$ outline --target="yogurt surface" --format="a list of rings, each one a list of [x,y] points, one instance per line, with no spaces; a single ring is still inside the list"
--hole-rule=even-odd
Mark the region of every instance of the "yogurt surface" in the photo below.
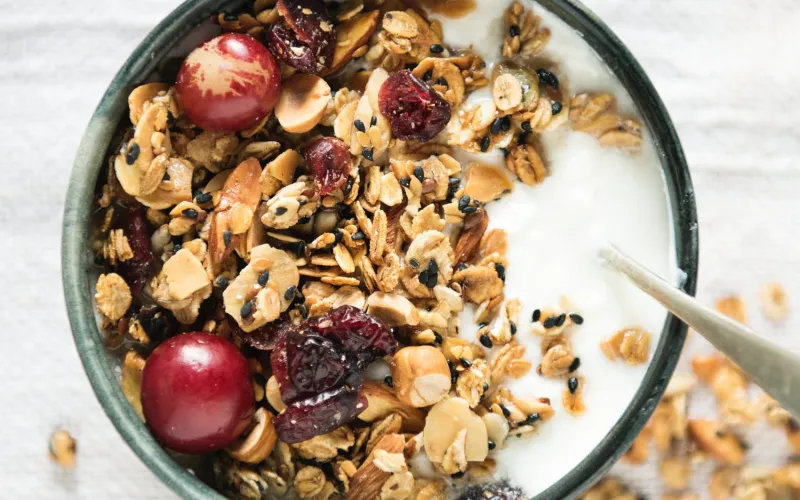
[[[549,397],[557,414],[540,428],[535,435],[512,440],[495,455],[499,475],[534,496],[564,477],[594,449],[618,421],[639,388],[648,365],[630,366],[621,360],[609,361],[599,348],[601,340],[626,326],[641,326],[651,333],[651,356],[660,337],[666,314],[660,305],[601,264],[596,254],[601,246],[610,241],[660,275],[677,282],[670,212],[665,182],[654,145],[646,132],[642,151],[633,155],[614,148],[603,148],[594,137],[562,127],[541,135],[542,155],[551,173],[541,185],[531,187],[515,181],[513,194],[487,206],[491,227],[506,229],[509,239],[506,298],[518,298],[523,305],[517,340],[527,346],[527,357],[536,367],[541,360],[540,338],[530,333],[532,311],[559,303],[560,296],[567,297],[586,322],[572,331],[573,352],[581,359],[579,374],[584,377],[583,398],[587,409],[582,416],[571,416],[561,405],[566,381],[546,379],[532,370],[524,378],[506,383],[516,395],[529,398]],[[531,3],[535,13],[543,18],[542,25],[552,30],[552,37],[540,57],[555,63],[559,77],[566,88],[565,98],[583,92],[607,91],[616,96],[619,110],[625,114],[637,114],[629,95],[579,33],[537,4]],[[455,47],[472,47],[491,65],[500,59],[500,49],[505,33],[503,14],[509,3],[490,0],[478,0],[476,9],[458,20],[432,15],[443,23],[445,41]],[[500,151],[484,154],[460,154],[461,163],[473,161],[505,168],[503,155]],[[461,315],[461,336],[475,341],[477,329],[470,309]],[[490,89],[474,92],[469,100],[491,99]]]

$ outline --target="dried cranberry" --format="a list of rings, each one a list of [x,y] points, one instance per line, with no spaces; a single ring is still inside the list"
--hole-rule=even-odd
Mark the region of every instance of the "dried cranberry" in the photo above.
[[[282,24],[272,26],[267,33],[267,42],[270,49],[278,58],[301,71],[318,74],[331,66],[336,43],[336,31],[333,22],[321,1],[315,0],[278,0],[277,8],[283,20]]]
[[[286,342],[287,358],[290,378],[297,391],[304,393],[319,394],[342,384],[351,366],[347,356],[333,341],[311,333],[303,335],[292,331],[287,337]]]
[[[325,336],[336,338],[348,353],[358,356],[360,368],[365,368],[368,363],[379,357],[395,354],[397,347],[397,343],[390,328],[373,316],[368,314],[353,306],[346,305],[333,310],[323,316],[311,318],[307,321],[309,328]]]
[[[293,385],[289,371],[288,355],[285,341],[282,341],[272,352],[270,358],[270,362],[273,373],[279,385],[281,399],[285,404],[289,405],[299,398],[300,394]]]
[[[149,338],[155,342],[160,342],[175,335],[178,331],[178,324],[174,317],[166,311],[156,306],[147,306],[142,308],[132,316],[132,320],[137,321],[145,331]]]
[[[367,406],[366,400],[360,393],[362,383],[359,375],[354,374],[349,378],[348,383],[334,390],[322,393],[297,402],[291,405],[282,413],[275,418],[274,423],[280,440],[288,444],[292,444],[308,440],[318,435],[327,433],[355,419]]]
[[[287,64],[302,72],[309,73],[317,73],[317,63],[313,50],[307,45],[299,41],[294,32],[286,26],[282,24],[274,24],[266,32],[267,45],[272,53]]]
[[[288,332],[295,328],[287,314],[283,314],[276,320],[266,325],[251,332],[244,332],[236,323],[233,330],[234,334],[240,338],[247,344],[259,350],[272,350],[284,339]]]
[[[341,187],[346,183],[351,167],[351,160],[349,150],[346,144],[339,139],[331,137],[320,137],[308,145],[305,150],[305,158],[306,164],[313,174],[321,195],[324,196]]]
[[[122,229],[128,240],[134,254],[132,258],[119,264],[118,270],[130,287],[133,294],[137,295],[141,294],[144,287],[152,278],[154,271],[154,255],[152,251],[151,240],[148,233],[146,220],[142,206],[132,209],[119,220],[117,227]]]
[[[390,123],[393,137],[405,140],[412,139],[423,141],[430,140],[441,132],[450,120],[451,113],[450,104],[426,83],[415,76],[408,70],[403,70],[392,75],[383,84],[379,92],[379,107],[381,112]]]

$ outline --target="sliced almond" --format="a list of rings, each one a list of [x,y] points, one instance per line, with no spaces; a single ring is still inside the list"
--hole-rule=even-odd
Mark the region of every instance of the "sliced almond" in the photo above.
[[[345,498],[347,500],[357,500],[378,498],[383,484],[391,477],[391,473],[381,470],[374,462],[377,453],[384,452],[390,454],[402,454],[405,444],[405,440],[403,436],[399,434],[388,434],[380,439],[369,456],[350,480],[350,488]]]
[[[305,133],[315,127],[320,121],[331,97],[331,88],[325,80],[315,75],[304,73],[299,73],[286,80],[282,85],[282,91],[277,105],[275,109],[275,114],[284,130],[291,133]]]
[[[465,182],[464,193],[472,199],[483,203],[487,203],[495,200],[505,195],[510,194],[513,190],[513,185],[511,181],[505,174],[503,170],[495,168],[489,165],[475,163],[471,163],[468,168]]]
[[[123,363],[121,377],[121,387],[124,394],[137,415],[144,421],[144,418],[141,401],[141,391],[142,375],[145,364],[145,360],[141,355],[132,350],[127,352]]]
[[[476,211],[468,215],[464,219],[464,227],[455,247],[455,258],[454,267],[458,268],[460,264],[468,262],[472,257],[479,246],[481,240],[489,224],[489,217],[481,207]]]
[[[393,293],[375,292],[369,296],[366,302],[367,312],[377,317],[383,321],[389,326],[417,325],[420,320],[417,308],[405,297],[401,295]]]
[[[283,402],[281,396],[278,382],[275,376],[271,376],[268,380],[265,389],[266,398],[268,402],[276,411],[281,412],[286,409],[286,405]]]
[[[256,464],[267,458],[272,452],[277,441],[277,433],[274,426],[272,414],[262,407],[256,411],[254,416],[256,424],[247,436],[239,440],[227,448],[228,453],[235,459],[247,463]]]
[[[164,264],[162,271],[166,278],[167,283],[169,287],[169,296],[175,300],[183,300],[189,298],[197,291],[209,285],[211,282],[202,264],[192,252],[187,249],[182,248]]]
[[[329,75],[337,72],[341,69],[353,58],[353,54],[361,47],[367,43],[377,27],[380,16],[380,10],[373,10],[356,16],[339,25],[336,30],[337,36],[337,42],[330,68],[325,72],[323,76]]]
[[[362,421],[370,423],[383,419],[394,413],[398,414],[403,418],[402,430],[405,432],[418,432],[422,430],[425,424],[425,416],[423,412],[418,409],[400,401],[392,390],[388,389],[385,385],[377,382],[365,381],[362,391],[362,395],[368,400],[368,408],[357,417]]]
[[[471,410],[467,401],[457,397],[443,399],[430,410],[426,419],[425,429],[423,433],[424,449],[430,461],[436,463],[441,463],[447,450],[461,430],[467,429],[466,452],[467,460],[471,462],[482,462],[488,454],[488,438],[487,429],[482,419]]]

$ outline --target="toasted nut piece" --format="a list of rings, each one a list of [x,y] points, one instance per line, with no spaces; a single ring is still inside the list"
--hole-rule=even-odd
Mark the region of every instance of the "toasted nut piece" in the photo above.
[[[448,393],[451,387],[451,375],[447,361],[441,351],[431,346],[410,346],[402,349],[395,354],[391,364],[393,384],[400,400],[415,407],[426,407],[437,403]]]
[[[235,459],[243,462],[255,464],[260,462],[267,458],[272,452],[275,446],[277,439],[277,434],[274,427],[272,414],[262,407],[256,411],[254,416],[256,423],[254,427],[246,437],[242,438],[227,448],[227,452]]]
[[[377,27],[380,16],[380,10],[374,10],[372,11],[363,13],[352,18],[339,25],[336,30],[337,40],[332,62],[329,69],[326,70],[323,76],[335,73],[345,66],[354,56],[355,51],[369,42],[368,41]]]
[[[76,464],[76,456],[77,442],[69,432],[60,428],[51,434],[49,442],[49,452],[50,458],[64,468],[74,468]]]
[[[331,88],[325,80],[315,75],[304,73],[300,73],[293,76],[283,83],[282,90],[278,103],[275,109],[275,115],[283,129],[291,133],[302,133],[307,132],[316,126],[321,120],[331,96]]]
[[[369,296],[366,302],[367,312],[377,317],[383,321],[389,326],[398,326],[409,325],[413,326],[419,324],[420,318],[417,308],[404,296],[394,293],[375,292]]]
[[[124,394],[132,407],[139,417],[144,421],[143,412],[141,402],[141,388],[142,374],[145,363],[145,359],[135,351],[132,350],[127,352],[123,363],[120,384]]]
[[[495,200],[505,195],[510,194],[513,190],[513,185],[510,179],[506,176],[502,170],[491,166],[477,163],[471,163],[468,167],[464,189],[464,193],[473,199],[483,203],[487,203]]]
[[[279,385],[275,376],[271,376],[268,380],[265,388],[266,398],[269,404],[278,412],[282,412],[287,408],[281,397]]]
[[[479,207],[476,211],[468,215],[464,219],[464,227],[458,240],[454,251],[455,257],[454,267],[458,268],[460,264],[468,262],[473,257],[488,226],[489,222],[489,218],[486,211]]]
[[[487,431],[488,439],[492,441],[497,447],[502,447],[509,433],[510,427],[507,419],[502,416],[495,413],[490,412],[483,415],[482,419],[486,427]]]
[[[169,85],[157,82],[152,82],[141,85],[135,88],[129,95],[128,100],[130,121],[135,127],[144,110],[145,104],[149,102],[161,92],[165,92],[169,90]]]
[[[292,148],[283,152],[266,165],[260,177],[260,185],[262,196],[266,199],[270,198],[280,189],[292,183],[297,167],[302,164],[303,160],[299,153]]]
[[[481,418],[471,410],[467,401],[457,397],[443,399],[433,407],[428,414],[423,435],[424,449],[430,461],[436,463],[441,463],[447,450],[451,445],[457,436],[463,429],[467,429],[466,444],[466,459],[471,462],[482,462],[488,454],[488,436],[486,426]]]
[[[740,465],[744,463],[745,457],[745,451],[739,438],[731,432],[724,431],[717,422],[710,420],[689,420],[688,427],[690,436],[701,450],[708,453],[722,463],[729,465]]]
[[[356,500],[378,498],[379,494],[384,483],[391,477],[391,473],[383,471],[374,463],[376,454],[382,451],[391,454],[402,454],[405,444],[405,440],[403,436],[399,434],[389,434],[382,437],[377,443],[372,452],[355,474],[350,481],[350,488],[345,498],[347,500]]]
[[[394,413],[398,414],[403,418],[402,430],[409,432],[420,432],[424,426],[425,418],[424,413],[420,410],[399,400],[395,394],[384,385],[376,382],[369,381],[365,381],[362,391],[362,395],[367,399],[368,407],[357,417],[362,421],[370,423],[380,420]]]
[[[211,282],[200,260],[188,249],[182,248],[165,263],[161,271],[165,277],[168,288],[168,293],[171,299],[178,301],[186,299],[190,297],[196,292],[211,284]]]

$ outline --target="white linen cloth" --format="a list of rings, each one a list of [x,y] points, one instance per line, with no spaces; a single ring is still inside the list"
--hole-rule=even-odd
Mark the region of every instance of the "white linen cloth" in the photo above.
[[[0,278],[0,324],[4,325],[0,350],[0,498],[171,498],[175,496],[137,459],[113,428],[94,397],[77,356],[67,322],[60,280],[60,225],[67,181],[78,141],[107,84],[128,55],[152,27],[179,3],[175,0],[0,0],[0,150],[4,151],[0,172],[0,227],[2,231]],[[796,50],[800,39],[800,3],[790,0],[635,0],[585,0],[588,5],[620,36],[646,69],[670,111],[684,145],[696,187],[701,229],[700,297],[709,303],[724,293],[739,292],[749,301],[751,322],[756,329],[797,348],[800,315],[794,314],[782,327],[769,324],[758,311],[758,287],[769,279],[784,283],[792,300],[800,296],[800,169],[800,67]],[[78,437],[78,468],[66,474],[48,461],[47,438],[54,428],[64,425]],[[781,434],[761,429],[751,439],[759,463],[777,463],[790,454]],[[617,468],[651,499],[662,494],[653,467],[637,470]],[[695,409],[714,410],[713,399],[706,392],[693,399]],[[709,350],[703,341],[694,337],[689,347],[693,351]]]

